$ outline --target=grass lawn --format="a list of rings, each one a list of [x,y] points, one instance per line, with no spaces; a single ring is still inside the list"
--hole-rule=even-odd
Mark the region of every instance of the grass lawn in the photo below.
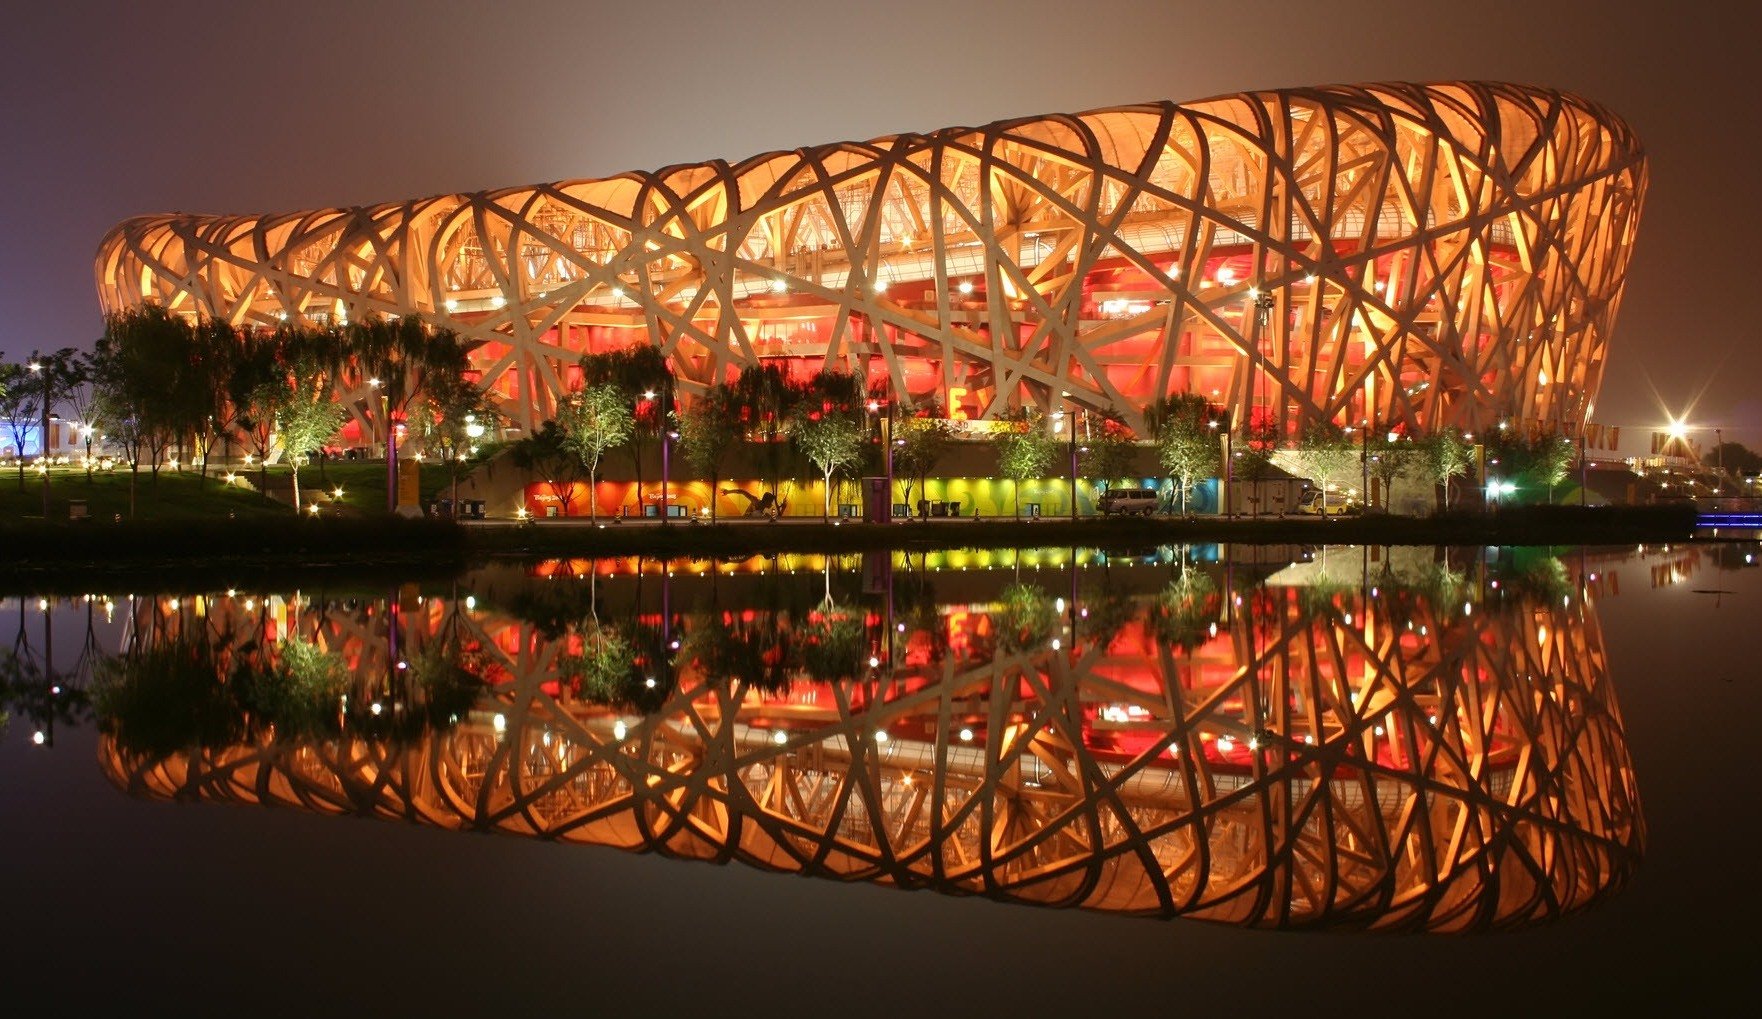
[[[255,490],[263,476],[255,469],[239,474],[242,485],[229,486],[214,472],[205,480],[193,471],[161,470],[157,480],[145,469],[137,476],[133,519],[284,519],[294,513],[288,499],[292,474],[286,466],[273,466],[267,470],[267,486],[282,497],[274,500]],[[340,501],[328,497],[320,504],[327,514],[364,517],[384,513],[386,468],[383,462],[344,462],[302,467],[300,479],[303,491],[342,489]],[[83,469],[59,468],[49,471],[50,520],[68,520],[70,501],[85,500],[89,517],[99,520],[130,519],[130,471],[95,472],[89,482]],[[43,513],[42,476],[27,467],[21,489],[16,471],[0,472],[0,520],[40,519]],[[425,503],[451,482],[445,470],[433,464],[421,467],[420,492]]]

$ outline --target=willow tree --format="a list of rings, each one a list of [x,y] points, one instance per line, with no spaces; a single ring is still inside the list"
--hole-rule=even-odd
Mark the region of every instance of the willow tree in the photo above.
[[[761,363],[744,367],[731,387],[744,428],[757,443],[761,470],[768,474],[772,491],[778,492],[783,464],[789,459],[790,451],[786,442],[789,416],[802,391],[784,369],[773,363]]]
[[[396,421],[407,417],[413,405],[427,393],[443,386],[453,386],[466,379],[469,371],[468,344],[449,328],[431,328],[418,316],[407,316],[389,320],[374,315],[345,327],[342,353],[352,362],[360,379],[371,386],[383,405],[387,455],[387,511],[396,511],[397,459]]]

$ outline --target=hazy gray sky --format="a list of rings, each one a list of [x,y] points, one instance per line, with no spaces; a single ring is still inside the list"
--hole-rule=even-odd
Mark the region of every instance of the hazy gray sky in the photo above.
[[[1652,155],[1652,186],[1596,418],[1612,424],[1652,426],[1700,394],[1694,417],[1762,446],[1762,346],[1751,301],[1756,256],[1746,253],[1762,230],[1754,193],[1762,123],[1752,96],[1761,13],[1712,17],[1703,5],[1634,0],[1446,3],[1290,0],[1201,4],[1182,0],[795,2],[374,2],[370,0],[96,3],[61,0],[11,12],[0,45],[0,352],[15,360],[34,347],[88,346],[100,327],[91,264],[99,237],[120,218],[168,210],[247,213],[366,202],[616,172],[808,144],[1156,99],[1192,100],[1235,90],[1381,80],[1500,79],[1567,88],[1604,103],[1633,124]]]

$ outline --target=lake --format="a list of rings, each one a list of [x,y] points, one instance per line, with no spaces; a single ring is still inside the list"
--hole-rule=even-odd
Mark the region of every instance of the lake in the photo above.
[[[165,1009],[285,1014],[539,1009],[957,1014],[1191,1007],[1349,1012],[1407,1002],[1446,1012],[1716,1000],[1740,988],[1757,888],[1744,724],[1756,714],[1762,545],[1752,542],[1611,548],[1180,546],[773,556],[723,560],[497,560],[448,580],[341,572],[320,583],[68,593],[9,592],[0,602],[7,723],[0,737],[0,844],[9,882],[8,994],[52,1012]]]

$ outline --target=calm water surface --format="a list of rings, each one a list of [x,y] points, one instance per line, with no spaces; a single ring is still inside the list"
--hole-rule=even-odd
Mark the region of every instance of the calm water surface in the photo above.
[[[1740,986],[1757,886],[1746,728],[1756,709],[1761,547],[1753,544],[1600,549],[1153,548],[1126,554],[1077,549],[710,561],[574,560],[495,564],[443,583],[346,578],[318,586],[7,596],[0,604],[8,719],[0,740],[0,857],[10,874],[7,985],[51,1011],[183,1006],[195,1012],[594,1010],[978,1014],[1128,1007],[1289,1008],[1349,1013],[1402,994],[1445,1012],[1643,1000],[1709,1002]]]

